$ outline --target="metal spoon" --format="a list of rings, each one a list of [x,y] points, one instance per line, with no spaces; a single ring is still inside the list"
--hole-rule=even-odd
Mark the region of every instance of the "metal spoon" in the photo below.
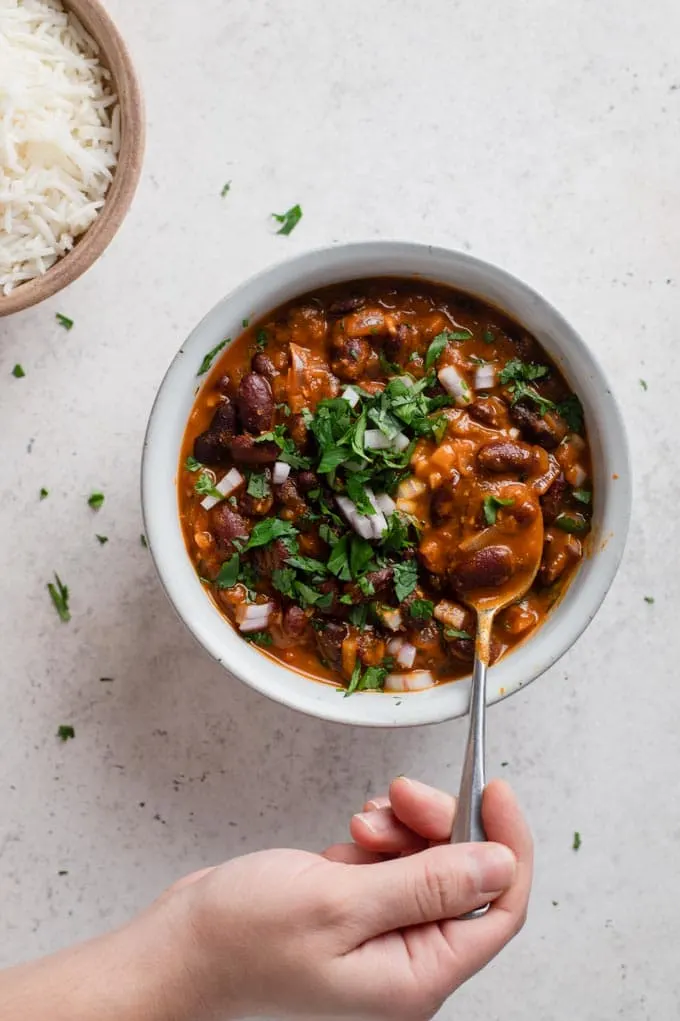
[[[458,804],[450,843],[481,842],[486,840],[481,811],[485,779],[486,680],[490,651],[491,628],[496,613],[524,596],[533,583],[540,565],[543,543],[543,518],[539,511],[529,529],[523,531],[523,539],[530,539],[531,557],[525,559],[508,583],[495,593],[487,588],[465,593],[464,602],[477,613],[477,629],[475,643],[475,654],[469,708],[470,719],[468,737],[461,778]],[[485,914],[488,909],[486,905],[461,917],[474,918]],[[502,536],[498,535],[488,544],[502,542]]]

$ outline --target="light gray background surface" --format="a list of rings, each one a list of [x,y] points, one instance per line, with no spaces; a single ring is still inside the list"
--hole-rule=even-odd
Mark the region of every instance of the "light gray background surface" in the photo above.
[[[343,729],[302,718],[252,694],[207,659],[175,619],[139,540],[138,462],[146,420],[159,379],[185,335],[212,304],[245,276],[285,255],[335,240],[396,235],[458,247],[501,264],[545,293],[580,330],[611,377],[629,426],[636,478],[636,506],[625,563],[601,613],[577,646],[542,680],[491,711],[490,770],[513,781],[530,817],[537,839],[537,869],[530,921],[514,945],[442,1010],[441,1018],[474,1021],[642,1021],[676,1017],[680,1003],[677,950],[680,934],[680,736],[676,443],[680,300],[680,8],[676,2],[405,0],[251,2],[247,0],[109,0],[142,75],[148,107],[148,150],[143,181],[129,217],[110,250],[83,280],[37,309],[0,322],[0,602],[2,614],[0,784],[0,953],[3,964],[39,954],[123,921],[181,873],[252,848],[290,843],[314,848],[343,837],[347,816],[396,773],[406,772],[453,790],[457,786],[465,724],[393,733]],[[60,624],[44,588],[56,569],[71,588],[72,623]],[[272,235],[266,216],[300,201],[305,217],[289,239]],[[77,739],[62,746],[54,737],[58,724],[73,723]],[[97,515],[85,503],[92,489],[103,489],[107,502]],[[58,311],[76,320],[68,334],[54,322]],[[24,364],[26,379],[10,376],[15,361]],[[582,832],[583,848],[572,851],[573,830]]]

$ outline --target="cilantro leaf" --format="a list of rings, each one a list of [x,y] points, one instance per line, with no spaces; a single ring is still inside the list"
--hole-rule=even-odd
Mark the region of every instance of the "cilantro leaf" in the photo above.
[[[270,495],[271,490],[267,476],[263,473],[251,473],[247,486],[246,493],[256,499],[264,499]]]
[[[573,838],[572,848],[574,851],[578,851],[582,844],[582,840],[580,832],[576,831],[575,830]]]
[[[63,742],[67,741],[75,738],[75,728],[71,725],[63,725],[63,724],[58,727],[57,733],[57,737]]]
[[[371,474],[367,472],[358,472],[356,473],[347,473],[345,478],[348,496],[355,505],[359,513],[365,515],[375,515],[375,509],[370,501],[366,492],[366,488],[371,479]]]
[[[199,471],[204,467],[202,463],[195,459],[193,456],[189,455],[186,459],[184,465],[186,470],[193,473]]]
[[[275,588],[282,594],[291,598],[295,598],[295,592],[294,585],[296,574],[294,569],[286,567],[287,568],[275,569],[272,573],[272,582]]]
[[[373,558],[374,550],[370,543],[366,540],[354,534],[351,540],[350,558],[349,556],[351,574],[352,578],[357,579],[363,574]]]
[[[367,668],[361,677],[357,686],[357,690],[361,691],[370,690],[383,690],[385,680],[389,672],[389,668],[378,666],[372,666]]]
[[[331,554],[327,563],[328,570],[341,580],[346,581],[350,580],[352,576],[350,571],[349,560],[349,536],[345,535],[332,547]]]
[[[644,596],[644,601],[649,605],[653,605],[655,601],[654,597],[650,596]]]
[[[282,214],[273,213],[272,216],[276,222],[281,224],[281,228],[275,232],[280,235],[289,235],[298,223],[302,217],[302,211],[300,205],[296,204]]]
[[[17,363],[12,370],[12,375],[16,378],[24,378],[26,374],[22,366]]]
[[[210,368],[216,356],[226,345],[230,340],[230,338],[225,338],[206,354],[203,359],[196,374],[198,376],[205,374]]]
[[[70,331],[74,325],[74,321],[68,317],[60,313],[56,313],[55,317],[57,321],[62,327],[68,331]]]
[[[350,458],[350,451],[348,447],[337,446],[333,446],[326,449],[323,454],[317,470],[322,474],[331,471]]]
[[[557,407],[553,401],[543,397],[530,385],[522,381],[517,381],[511,388],[512,398],[511,402],[513,406],[523,399],[529,401],[537,406],[539,413],[543,416],[546,412]]]
[[[579,502],[585,504],[590,504],[592,500],[592,490],[585,488],[575,488],[572,492],[572,497]]]
[[[47,588],[58,615],[63,622],[68,622],[71,618],[69,607],[69,592],[68,587],[64,585],[56,572],[54,573],[55,583],[48,583]]]
[[[320,561],[315,559],[297,555],[288,556],[287,562],[290,566],[307,573],[322,575],[326,575],[328,572],[327,566]]]
[[[415,619],[426,620],[432,617],[434,610],[434,604],[432,601],[425,599],[416,599],[409,605],[409,612],[411,617]]]
[[[312,588],[305,583],[298,580],[295,583],[295,591],[298,597],[304,606],[317,606],[321,609],[329,609],[332,604],[334,597],[334,592],[321,593]]]
[[[446,628],[444,632],[445,637],[458,640],[472,640],[472,635],[466,631],[453,628]]]
[[[515,502],[513,498],[503,498],[492,495],[486,495],[483,500],[483,510],[485,519],[488,525],[493,525],[496,523],[497,513],[501,507],[512,506]]]
[[[349,684],[345,693],[345,697],[347,697],[357,690],[361,675],[361,661],[357,658],[351,677]]]
[[[105,496],[100,492],[93,492],[88,498],[87,502],[91,509],[95,510],[99,510],[102,506],[104,502]]]
[[[270,633],[266,631],[258,631],[249,633],[245,632],[240,635],[249,643],[262,647],[267,647],[273,645],[273,639]]]
[[[266,329],[261,328],[256,331],[256,344],[259,349],[262,350],[267,346],[269,339],[268,333]]]
[[[47,498],[49,494],[49,491],[44,487],[42,487],[39,492],[39,497],[41,501]]]
[[[239,553],[234,553],[230,559],[221,565],[219,572],[214,583],[218,589],[228,589],[235,586],[239,575],[240,567],[240,557]]]
[[[581,514],[571,514],[566,512],[562,512],[554,519],[554,525],[565,532],[573,534],[582,534],[588,531],[589,524],[585,517]]]
[[[223,186],[220,193],[221,197],[225,197],[229,192],[231,187],[231,181],[227,181]]]
[[[416,560],[408,560],[394,565],[394,575],[395,591],[398,602],[400,603],[412,593],[416,587],[418,579],[418,572]]]
[[[105,544],[109,541],[107,536],[96,534],[96,538],[100,544],[100,545],[104,545]]]
[[[434,338],[430,344],[427,351],[425,361],[425,368],[428,370],[434,366],[437,360],[447,346],[449,337],[448,331],[443,331]]]
[[[580,400],[576,394],[572,394],[557,405],[557,412],[566,422],[571,432],[579,434],[582,433],[584,425],[584,414],[582,405]]]
[[[548,374],[549,370],[548,366],[523,362],[519,359],[511,359],[498,374],[499,381],[503,386],[513,381],[530,381],[540,379],[544,377]]]
[[[224,499],[223,495],[216,487],[214,483],[214,477],[210,471],[203,469],[194,485],[194,490],[198,495],[205,496],[211,496],[220,502]]]
[[[298,534],[298,529],[294,527],[292,523],[276,518],[270,518],[256,523],[244,548],[247,550],[266,545],[276,539],[284,537],[293,537]]]

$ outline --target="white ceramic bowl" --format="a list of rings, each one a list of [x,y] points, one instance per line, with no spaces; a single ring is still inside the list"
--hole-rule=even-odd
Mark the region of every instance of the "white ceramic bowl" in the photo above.
[[[175,357],[162,383],[153,408],[145,440],[142,470],[142,499],[147,538],[161,581],[176,611],[200,643],[225,669],[270,698],[312,715],[339,722],[371,726],[402,726],[432,723],[463,715],[467,711],[469,680],[444,684],[425,691],[395,696],[368,692],[346,698],[332,687],[307,678],[282,666],[243,641],[219,612],[199,582],[183,541],[179,520],[176,480],[181,439],[195,398],[196,372],[204,355],[224,338],[240,334],[242,319],[257,319],[290,299],[326,285],[359,278],[383,276],[416,277],[455,286],[505,310],[537,338],[583,401],[591,448],[594,472],[594,517],[589,552],[560,603],[535,635],[496,665],[489,673],[489,698],[492,702],[511,694],[543,673],[573,644],[592,619],[610,587],[623,552],[631,507],[631,478],[624,424],[606,379],[586,344],[550,304],[514,276],[468,255],[431,246],[395,241],[376,241],[335,246],[303,254],[261,272],[227,296],[199,323]]]

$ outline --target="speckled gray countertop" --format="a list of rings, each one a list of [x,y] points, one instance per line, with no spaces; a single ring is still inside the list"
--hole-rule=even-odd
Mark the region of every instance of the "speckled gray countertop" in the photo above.
[[[650,3],[472,0],[202,1],[110,0],[109,6],[133,50],[147,95],[149,136],[144,177],[129,218],[109,251],[86,277],[41,307],[0,322],[0,603],[2,610],[0,785],[0,949],[4,963],[39,954],[122,921],[182,873],[255,847],[295,843],[313,848],[342,837],[348,814],[396,773],[407,772],[453,790],[457,784],[465,724],[390,733],[343,729],[307,719],[269,703],[232,680],[195,645],[166,602],[140,538],[139,463],[144,426],[160,376],[190,328],[230,287],[268,263],[323,242],[396,235],[459,247],[505,266],[546,294],[581,331],[609,373],[629,426],[636,476],[636,506],[624,565],[600,614],[579,643],[542,680],[491,711],[489,768],[513,781],[531,818],[537,841],[537,872],[530,919],[520,939],[444,1008],[440,1017],[484,1021],[641,1021],[678,1016],[680,721],[677,518],[677,442],[672,434],[680,373],[680,8],[675,0]],[[71,588],[72,622],[60,624],[44,588],[56,569]],[[266,217],[299,201],[304,218],[289,239],[272,235]],[[76,739],[60,744],[54,734],[62,722],[75,726]],[[97,514],[85,502],[94,488],[107,496]],[[56,311],[76,320],[70,333],[55,323]],[[10,376],[16,361],[27,371],[23,380]],[[582,833],[582,849],[572,851],[573,831]]]

